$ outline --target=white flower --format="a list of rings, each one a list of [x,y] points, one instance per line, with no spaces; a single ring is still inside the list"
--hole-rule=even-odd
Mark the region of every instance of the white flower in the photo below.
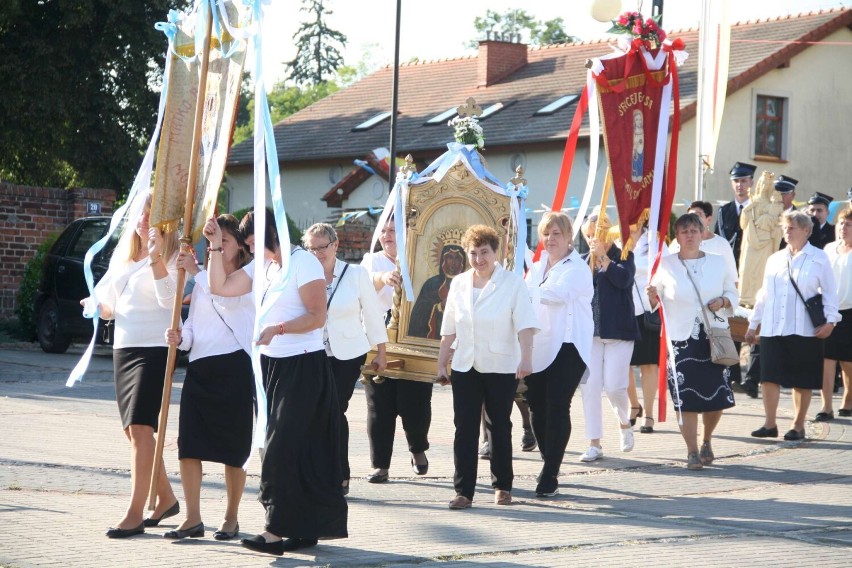
[[[461,117],[457,116],[447,123],[454,128],[454,138],[458,143],[474,145],[478,149],[484,148],[484,141],[483,130],[475,117]]]

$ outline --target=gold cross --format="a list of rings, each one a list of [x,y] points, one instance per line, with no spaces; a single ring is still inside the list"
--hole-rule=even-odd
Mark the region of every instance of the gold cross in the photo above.
[[[460,117],[473,116],[480,116],[482,113],[482,108],[476,104],[475,98],[469,97],[465,102],[465,103],[457,107],[457,112]]]

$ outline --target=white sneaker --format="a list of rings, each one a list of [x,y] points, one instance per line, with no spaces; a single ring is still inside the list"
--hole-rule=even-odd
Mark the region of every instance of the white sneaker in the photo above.
[[[582,462],[592,462],[602,458],[603,457],[603,453],[602,449],[594,446],[590,446],[585,453],[581,455],[580,460]]]
[[[634,435],[633,431],[631,426],[631,428],[620,429],[621,439],[621,452],[630,452],[634,447]]]

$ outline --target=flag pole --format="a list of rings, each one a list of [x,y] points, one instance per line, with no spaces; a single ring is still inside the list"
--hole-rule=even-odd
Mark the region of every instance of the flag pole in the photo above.
[[[606,211],[609,193],[612,183],[611,169],[607,167],[602,194],[601,203],[596,224],[595,233],[596,240],[600,240],[605,237],[605,233],[601,228],[603,219],[609,220]],[[590,250],[589,257],[589,266],[594,270],[596,259],[594,252]]]
[[[198,169],[199,152],[210,51],[210,44],[212,28],[212,13],[207,9],[199,80],[194,121],[194,128],[188,170],[183,223],[183,233],[180,239],[182,251],[190,251],[192,244],[192,220]],[[149,495],[148,510],[154,510],[156,505],[158,483],[165,439],[171,393],[173,375],[177,356],[177,346],[171,343],[168,347],[168,352],[158,429]],[[186,272],[179,267],[170,330],[179,328]]]

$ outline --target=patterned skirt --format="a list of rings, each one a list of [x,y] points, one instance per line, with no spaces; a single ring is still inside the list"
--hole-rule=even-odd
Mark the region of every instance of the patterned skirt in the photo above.
[[[734,397],[730,385],[730,368],[711,362],[710,345],[702,322],[696,319],[691,335],[686,341],[672,341],[676,369],[674,374],[669,363],[667,370],[669,390],[675,409],[685,412],[707,412],[723,410],[735,406]]]

